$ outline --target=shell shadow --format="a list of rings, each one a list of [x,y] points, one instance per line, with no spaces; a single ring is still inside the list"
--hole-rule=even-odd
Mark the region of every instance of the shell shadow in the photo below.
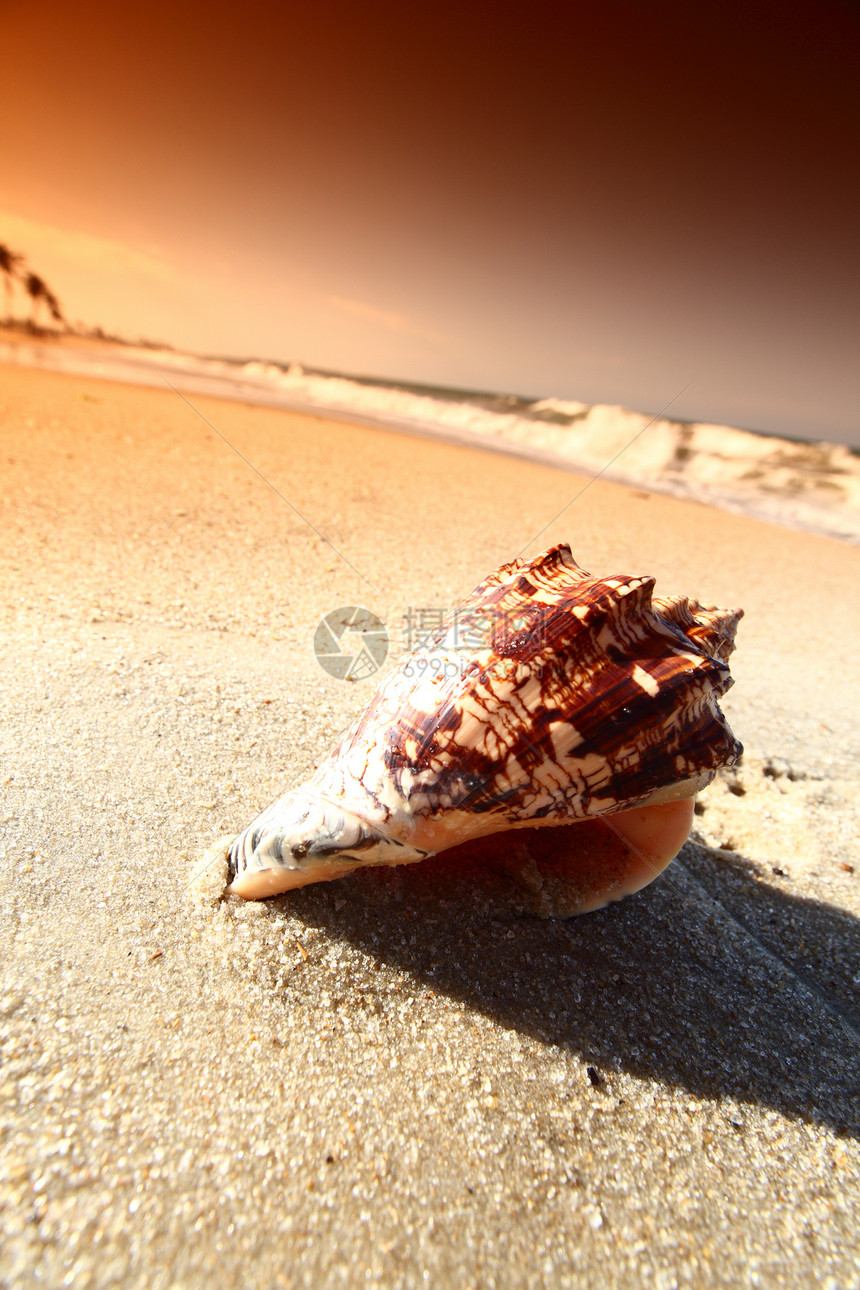
[[[474,875],[450,872],[444,856],[400,869],[370,869],[333,883],[293,892],[270,903],[337,940],[344,940],[425,985],[539,1041],[563,1047],[600,1071],[618,1069],[708,1098],[727,1098],[756,1104],[808,1122],[827,1124],[846,1136],[860,1137],[860,1003],[853,975],[860,960],[860,921],[837,907],[797,897],[763,881],[752,862],[689,842],[667,873],[639,895],[588,916],[563,922],[501,916]]]

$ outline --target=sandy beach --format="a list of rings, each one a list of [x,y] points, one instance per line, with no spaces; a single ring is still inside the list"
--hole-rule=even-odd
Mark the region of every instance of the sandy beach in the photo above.
[[[5,951],[0,962],[0,1286],[149,1287],[618,1287],[860,1285],[860,855],[860,548],[647,492],[504,456],[253,405],[6,367],[0,369],[2,481],[2,902]],[[369,695],[374,678],[349,685],[324,673],[312,652],[314,629],[327,611],[362,604],[387,623],[394,652],[404,646],[410,613],[448,609],[499,563],[560,541],[594,574],[654,574],[659,591],[745,609],[725,711],[747,754],[700,798],[694,836],[663,877],[635,898],[570,923],[498,917],[467,884],[440,885],[419,868],[369,872],[260,903],[193,896],[188,887],[203,851],[316,766]]]

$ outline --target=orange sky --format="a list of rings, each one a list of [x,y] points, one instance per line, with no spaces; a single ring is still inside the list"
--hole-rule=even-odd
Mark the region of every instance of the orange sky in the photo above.
[[[0,5],[4,49],[0,240],[25,253],[73,318],[203,352],[290,359],[347,371],[659,409],[691,379],[673,414],[805,436],[858,442],[858,206],[856,189],[860,26],[851,5],[624,3],[391,2],[258,4],[4,0]]]

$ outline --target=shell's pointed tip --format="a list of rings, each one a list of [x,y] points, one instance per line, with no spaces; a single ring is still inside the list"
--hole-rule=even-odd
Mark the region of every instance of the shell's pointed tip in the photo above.
[[[232,833],[219,838],[207,848],[194,869],[186,887],[186,895],[195,903],[213,904],[220,900],[224,895],[231,877],[228,860],[228,853],[235,836]]]

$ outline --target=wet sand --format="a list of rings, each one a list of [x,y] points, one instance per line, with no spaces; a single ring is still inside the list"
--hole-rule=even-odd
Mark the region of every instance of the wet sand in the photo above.
[[[624,487],[501,456],[243,404],[8,368],[0,370],[0,459],[3,468],[2,845],[0,1284],[165,1286],[626,1286],[856,1284],[860,1165],[860,923],[859,549]],[[654,573],[658,589],[745,609],[726,712],[748,751],[743,764],[702,795],[694,838],[661,880],[622,904],[569,923],[498,917],[477,890],[418,869],[367,872],[260,904],[191,898],[187,887],[201,852],[311,770],[366,698],[373,680],[344,684],[321,671],[311,646],[318,619],[339,605],[364,604],[385,620],[397,650],[416,614],[445,610],[499,562],[565,540],[591,573]]]

